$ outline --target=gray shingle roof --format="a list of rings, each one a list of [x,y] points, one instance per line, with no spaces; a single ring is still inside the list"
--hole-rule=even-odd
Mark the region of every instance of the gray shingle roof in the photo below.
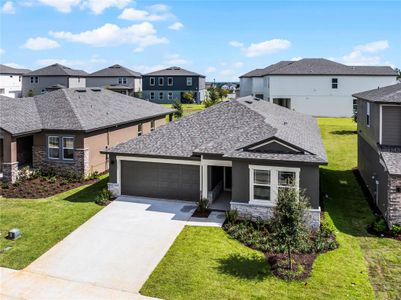
[[[397,83],[399,84],[396,84],[384,87],[358,93],[351,95],[354,97],[365,100],[374,102],[393,103],[401,103],[401,83]]]
[[[41,95],[33,97],[16,99],[5,97],[1,98],[0,122],[0,127],[14,135],[41,129],[89,131],[142,120],[171,113],[174,110],[150,102],[117,93],[103,89],[96,88],[88,88],[86,89],[61,89]]]
[[[82,70],[77,70],[58,64],[54,64],[40,69],[35,70],[24,75],[25,76],[82,76],[84,77],[88,75],[88,73]]]
[[[387,147],[382,147],[381,151],[381,155],[385,163],[389,173],[392,175],[401,175],[401,147],[397,147],[393,146],[394,147],[385,146]]]
[[[118,77],[122,76],[127,77],[135,77],[140,78],[141,74],[132,70],[117,64],[111,66],[92,73],[87,76],[90,77]]]
[[[150,76],[196,76],[205,77],[205,76],[182,68],[173,66],[165,69],[152,72],[143,75]]]
[[[274,64],[263,69],[257,69],[240,76],[243,77],[257,77],[269,75],[356,75],[361,76],[365,75],[386,76],[396,76],[396,72],[389,66],[350,66],[325,59],[319,58],[309,58],[305,59],[302,59],[298,61],[282,61],[276,64]]]
[[[0,64],[0,74],[20,75],[25,74],[29,72],[31,72],[31,70],[27,69],[22,69],[10,67],[2,64]]]
[[[126,142],[116,146],[108,151],[121,154],[147,155],[173,157],[189,157],[201,154],[219,154],[231,158],[243,158],[285,160],[315,163],[327,163],[327,157],[315,118],[301,114],[271,103],[248,96],[231,101],[224,102],[158,129],[151,133]],[[249,151],[243,148],[247,146],[275,137],[304,150],[304,154],[269,154]]]

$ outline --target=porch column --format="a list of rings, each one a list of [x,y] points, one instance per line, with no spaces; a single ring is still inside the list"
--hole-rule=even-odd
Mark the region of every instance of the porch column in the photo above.
[[[2,166],[3,172],[3,181],[14,183],[17,178],[18,169],[17,154],[17,145],[16,138],[11,136],[9,133],[3,132],[3,162]]]
[[[208,166],[203,164],[201,165],[202,173],[202,198],[207,199],[208,197]]]

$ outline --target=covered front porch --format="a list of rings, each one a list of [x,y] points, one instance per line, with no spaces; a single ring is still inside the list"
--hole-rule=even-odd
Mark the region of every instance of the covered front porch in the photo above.
[[[209,208],[213,210],[220,211],[226,211],[230,209],[230,204],[232,197],[231,193],[232,183],[232,165],[231,161],[219,160],[209,160],[203,159],[201,167],[202,169],[202,198],[205,198],[209,200]]]
[[[32,161],[33,157],[32,153],[33,143],[33,135],[25,135],[16,137],[4,131],[0,131],[0,178],[4,181],[14,183],[17,179],[18,173],[18,169],[25,166],[32,166]]]

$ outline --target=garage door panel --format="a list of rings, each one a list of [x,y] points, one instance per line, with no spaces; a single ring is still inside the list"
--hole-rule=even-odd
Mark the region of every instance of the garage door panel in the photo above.
[[[200,181],[199,166],[143,162],[125,161],[121,161],[121,191],[123,195],[131,195],[158,198],[198,201],[200,193]]]

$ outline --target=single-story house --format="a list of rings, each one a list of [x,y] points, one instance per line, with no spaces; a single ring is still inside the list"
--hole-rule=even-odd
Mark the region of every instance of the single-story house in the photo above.
[[[61,89],[33,97],[15,99],[6,97],[0,97],[0,163],[4,180],[15,182],[19,167],[29,165],[34,168],[51,169],[56,172],[72,172],[80,176],[85,176],[94,172],[102,172],[108,169],[108,156],[100,153],[101,150],[155,130],[166,123],[166,116],[172,114],[174,110],[142,100],[99,88],[78,88],[74,89]]]
[[[242,217],[248,215],[269,219],[276,201],[279,189],[296,187],[304,189],[310,200],[310,212],[312,225],[318,225],[320,220],[319,191],[319,166],[327,163],[327,158],[317,123],[314,118],[250,96],[234,100],[226,101],[167,125],[154,132],[120,144],[103,152],[110,155],[110,175],[109,190],[118,195],[130,195],[157,198],[196,201],[202,198],[207,198],[212,208],[225,210],[236,209]]]

